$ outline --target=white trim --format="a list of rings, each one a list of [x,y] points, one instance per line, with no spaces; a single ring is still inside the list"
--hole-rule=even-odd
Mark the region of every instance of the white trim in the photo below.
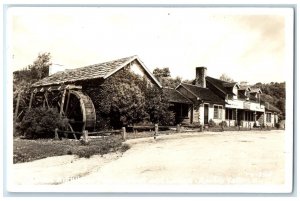
[[[140,59],[138,56],[135,56],[137,60],[141,65],[144,69],[156,83],[161,89],[162,87],[162,85],[161,84],[151,72]]]
[[[223,106],[224,105],[214,104],[213,105],[213,119],[216,119],[221,120],[219,119],[223,120],[222,116],[223,118],[223,111],[221,111],[220,115],[219,113],[219,109],[223,110],[224,109]],[[214,107],[217,106],[218,108],[218,118],[215,118],[215,108]]]

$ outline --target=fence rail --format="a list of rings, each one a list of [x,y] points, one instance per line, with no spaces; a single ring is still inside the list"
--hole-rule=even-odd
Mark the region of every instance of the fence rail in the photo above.
[[[211,128],[200,126],[197,130],[193,129],[189,130],[184,130],[179,124],[175,127],[176,126],[158,126],[158,124],[153,124],[155,125],[135,126],[126,127],[133,130],[133,135],[136,135],[136,131],[139,130],[150,130],[150,136],[153,136],[155,140],[159,133],[159,129],[166,129],[176,131],[177,133],[186,132],[197,132],[210,131],[214,132],[231,131],[254,130],[270,130],[270,128],[268,127],[264,128],[266,129],[260,128],[252,128],[230,127],[225,127]],[[82,139],[87,142],[91,139],[97,139],[95,138],[105,137],[113,135],[121,135],[124,141],[125,140],[127,139],[127,134],[125,126],[121,128],[123,129],[117,130],[102,131],[94,132],[90,132],[86,130],[82,132],[70,131],[64,131],[56,129],[55,130],[55,139],[60,139],[59,137],[59,133],[69,134],[73,134],[74,138],[77,139],[76,135],[81,135]],[[133,138],[129,134],[128,138]],[[160,131],[161,135],[164,131]],[[167,135],[169,131],[167,131]]]

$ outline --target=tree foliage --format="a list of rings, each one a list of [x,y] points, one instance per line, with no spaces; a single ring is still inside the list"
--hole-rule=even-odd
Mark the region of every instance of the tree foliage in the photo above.
[[[17,71],[14,72],[14,81],[18,82],[19,81],[25,81],[29,83],[33,83],[49,75],[49,68],[52,63],[51,62],[51,57],[50,53],[40,53],[33,63],[24,68],[24,69]]]
[[[169,106],[168,102],[161,89],[155,86],[151,86],[148,84],[146,79],[134,74],[127,70],[121,70],[113,76],[106,80],[99,88],[98,92],[102,98],[96,107],[99,107],[95,110],[99,111],[99,117],[102,121],[101,126],[105,126],[104,122],[110,122],[106,126],[110,126],[114,128],[119,128],[122,126],[137,124],[143,122],[148,122],[164,124],[164,125],[172,121],[172,114],[167,112]]]
[[[123,78],[124,73],[119,73],[118,75],[114,76],[106,81],[101,85],[99,93],[102,98],[99,105],[99,111],[101,112],[100,116],[104,117],[104,120],[109,120],[111,126],[115,128],[119,128],[127,125],[136,123],[141,121],[147,117],[147,115],[145,112],[145,98],[140,88],[133,82],[128,82],[125,76]]]
[[[23,69],[21,70],[15,71],[13,74],[13,94],[14,108],[15,110],[16,101],[18,94],[21,93],[20,100],[20,105],[19,103],[20,108],[24,108],[28,106],[30,97],[30,86],[35,82],[49,75],[49,68],[51,64],[51,57],[50,53],[40,53],[34,62]]]
[[[155,68],[153,71],[153,75],[156,77],[171,77],[170,71],[168,67],[164,67],[166,68]]]
[[[146,111],[149,115],[150,119],[151,122],[160,124],[161,125],[173,125],[175,122],[175,117],[173,112],[169,111],[169,104],[166,96],[161,89],[154,87],[150,87],[145,91],[146,103]]]
[[[54,132],[55,128],[62,128],[66,126],[65,124],[66,122],[61,118],[57,109],[55,108],[45,109],[47,108],[38,107],[40,108],[33,108],[29,111],[27,111],[21,122],[18,125],[18,131],[20,131],[22,135],[23,135],[28,138],[53,138],[54,136]]]
[[[281,119],[285,119],[285,109],[286,89],[285,82],[280,83],[276,82],[273,82],[264,84],[259,82],[252,86],[255,87],[257,87],[261,89],[263,93],[261,96],[261,99],[266,102],[268,102],[275,106],[282,111],[282,115],[280,117]]]
[[[223,73],[220,77],[220,81],[221,80],[228,82],[234,82],[234,80],[227,75]]]
[[[162,86],[166,87],[175,88],[182,82],[182,80],[181,78],[177,76],[176,78],[172,78],[171,75],[170,71],[168,67],[164,68],[155,68],[153,72],[154,75],[162,85]]]

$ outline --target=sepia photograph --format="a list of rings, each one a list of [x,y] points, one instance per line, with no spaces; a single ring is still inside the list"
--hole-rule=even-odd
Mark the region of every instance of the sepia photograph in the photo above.
[[[291,193],[293,185],[293,128],[294,10],[290,7],[219,7],[183,6],[30,6],[15,6],[6,7],[6,61],[12,82],[7,89],[11,95],[7,111],[11,113],[10,124],[11,133],[7,134],[7,174],[8,192],[136,192],[253,193]]]

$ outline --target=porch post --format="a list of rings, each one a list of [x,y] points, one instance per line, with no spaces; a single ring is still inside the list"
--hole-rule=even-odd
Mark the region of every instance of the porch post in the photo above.
[[[236,109],[236,118],[235,119],[237,127],[238,125],[237,119],[238,117],[237,118],[238,114],[238,109]]]
[[[62,117],[64,103],[66,93],[66,89],[64,89],[64,90],[61,103],[60,108],[60,114]]]

